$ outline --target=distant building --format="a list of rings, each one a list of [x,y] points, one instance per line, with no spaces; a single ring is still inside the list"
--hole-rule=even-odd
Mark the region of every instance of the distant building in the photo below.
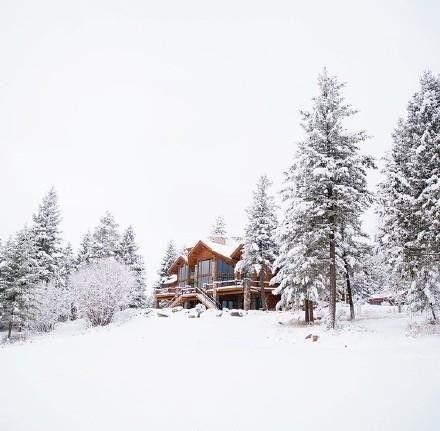
[[[182,306],[190,309],[200,302],[209,308],[244,308],[245,288],[249,289],[250,299],[250,309],[259,309],[261,305],[261,291],[259,285],[258,274],[242,274],[240,262],[243,249],[243,243],[218,237],[208,240],[200,240],[192,247],[187,249],[187,254],[179,256],[171,266],[169,270],[169,278],[162,280],[160,288],[155,291],[157,307],[169,307]],[[275,309],[276,303],[280,300],[279,296],[271,294],[275,286],[268,286],[273,274],[266,274],[264,281],[264,291],[268,309]]]

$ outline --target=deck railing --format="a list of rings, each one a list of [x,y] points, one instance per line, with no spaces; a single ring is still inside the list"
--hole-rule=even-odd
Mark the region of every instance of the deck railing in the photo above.
[[[187,285],[183,286],[178,286],[166,288],[160,288],[156,289],[156,294],[184,294],[195,293],[197,288],[205,290],[227,286],[235,286],[244,287],[244,279],[231,279],[229,280],[216,281],[211,283],[206,283],[202,286]],[[251,282],[251,286],[259,289],[260,285],[260,281],[256,280]],[[264,281],[264,287],[268,287],[270,286],[268,281]]]
[[[242,279],[232,279],[230,280],[216,281],[212,283],[206,284],[206,289],[210,289],[215,288],[226,286],[244,286],[244,280]],[[257,281],[251,281],[251,286],[259,288],[260,286],[260,281],[256,280]],[[263,281],[264,287],[269,287],[270,285],[268,281]]]

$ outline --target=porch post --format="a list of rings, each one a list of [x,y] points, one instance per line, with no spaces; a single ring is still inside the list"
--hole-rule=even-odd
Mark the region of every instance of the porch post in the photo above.
[[[216,302],[217,300],[217,278],[218,274],[217,267],[217,258],[215,255],[213,258],[212,278],[213,292],[213,298]]]

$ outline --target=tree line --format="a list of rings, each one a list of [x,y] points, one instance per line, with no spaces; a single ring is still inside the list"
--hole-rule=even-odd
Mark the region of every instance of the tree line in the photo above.
[[[18,330],[29,329],[44,331],[52,329],[58,320],[73,319],[83,316],[94,325],[109,323],[115,312],[124,307],[140,307],[146,305],[145,288],[145,271],[143,259],[139,253],[133,228],[129,226],[121,235],[118,225],[109,211],[103,216],[92,233],[87,232],[84,236],[76,256],[70,244],[63,246],[60,228],[61,216],[56,191],[52,188],[44,198],[36,213],[32,216],[32,226],[23,228],[0,246],[0,325],[8,330],[8,339],[14,328]]]

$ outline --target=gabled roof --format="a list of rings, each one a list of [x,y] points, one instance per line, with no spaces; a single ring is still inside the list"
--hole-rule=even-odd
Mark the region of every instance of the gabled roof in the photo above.
[[[171,273],[177,271],[178,267],[182,264],[188,264],[188,260],[187,256],[183,255],[180,255],[173,263],[170,267],[168,271],[168,273]]]
[[[177,258],[171,266],[168,273],[177,272],[179,266],[183,264],[187,264],[191,261],[191,257],[195,257],[198,251],[203,248],[208,250],[212,253],[231,263],[233,263],[240,259],[243,246],[242,242],[234,241],[227,241],[223,244],[213,241],[203,239],[205,240],[199,240],[189,251],[187,256],[182,255]],[[192,261],[190,265],[193,265]]]

